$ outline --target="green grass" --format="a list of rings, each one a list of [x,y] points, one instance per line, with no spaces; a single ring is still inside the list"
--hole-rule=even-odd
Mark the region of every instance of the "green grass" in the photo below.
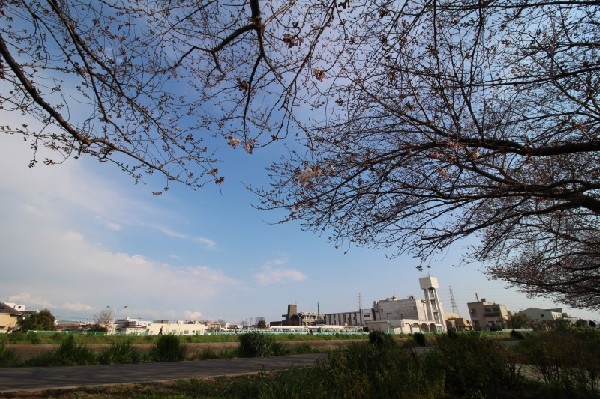
[[[385,334],[370,334],[369,339],[351,343],[330,352],[327,361],[313,368],[298,369],[233,378],[196,379],[172,382],[165,384],[128,385],[46,393],[35,398],[85,399],[108,398],[258,398],[336,398],[367,399],[371,398],[442,399],[474,398],[505,399],[513,398],[532,399],[550,398],[600,399],[600,388],[597,384],[600,356],[600,331],[567,330],[536,334],[519,341],[520,347],[512,348],[486,335],[475,333],[446,336],[427,336],[428,351],[417,356],[414,342],[407,345]],[[272,354],[279,344],[271,336],[259,335],[246,335],[249,354],[259,356]],[[85,346],[80,345],[71,337],[63,342],[54,357],[66,364],[79,356],[86,363]],[[518,364],[532,364],[546,380],[542,382],[527,380],[518,373]],[[114,354],[129,360],[131,354],[129,344],[110,346]],[[163,348],[169,355],[179,353],[182,343],[174,344],[176,337],[170,337]],[[197,358],[212,358],[218,354],[207,351],[193,355]],[[5,359],[14,359],[12,353],[1,347]],[[309,341],[303,341],[304,350],[310,348]]]
[[[432,350],[419,356],[389,337],[373,335],[369,341],[354,343],[331,352],[327,361],[314,367],[288,370],[281,372],[265,372],[247,376],[181,380],[160,384],[156,383],[124,385],[43,392],[36,394],[4,396],[8,398],[98,399],[117,398],[145,399],[158,398],[188,399],[197,398],[243,398],[276,399],[280,398],[343,399],[399,398],[404,399],[457,399],[461,398],[482,399],[507,399],[511,398],[532,399],[553,398],[600,399],[600,392],[596,389],[583,389],[527,380],[517,374],[509,349],[500,343],[477,334],[463,334],[458,336],[439,336],[431,346]],[[596,338],[575,337],[581,342],[596,345]],[[250,340],[261,349],[264,342]],[[562,335],[560,345],[569,344]],[[546,338],[544,342],[557,342]]]
[[[54,344],[59,343],[66,337],[71,335],[76,337],[78,343],[90,345],[95,344],[110,344],[123,342],[127,341],[133,344],[156,343],[160,336],[107,335],[105,334],[88,334],[73,332],[44,332],[42,333],[20,333],[0,334],[0,344]],[[334,340],[365,340],[369,337],[365,334],[360,335],[352,334],[278,334],[273,336],[276,341],[305,341]],[[184,343],[208,343],[231,342],[238,342],[241,334],[184,336],[178,336]]]

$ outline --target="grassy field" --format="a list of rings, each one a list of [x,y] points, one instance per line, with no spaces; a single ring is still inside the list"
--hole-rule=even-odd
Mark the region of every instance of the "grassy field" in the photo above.
[[[170,382],[111,386],[69,390],[0,394],[1,399],[16,398],[90,399],[123,398],[141,399],[158,398],[189,399],[194,398],[259,398],[364,399],[377,398],[436,399],[481,398],[498,399],[520,398],[525,399],[600,399],[598,379],[600,372],[600,331],[565,330],[533,334],[522,339],[518,345],[505,345],[496,339],[478,334],[426,336],[425,344],[432,348],[417,355],[414,349],[420,339],[400,341],[384,334],[371,334],[368,340],[353,342],[329,352],[327,361],[314,367],[236,377],[179,380]],[[258,353],[270,342],[262,341],[259,336],[246,341],[249,350]],[[527,364],[529,372],[535,372],[535,379],[521,373],[521,364]]]

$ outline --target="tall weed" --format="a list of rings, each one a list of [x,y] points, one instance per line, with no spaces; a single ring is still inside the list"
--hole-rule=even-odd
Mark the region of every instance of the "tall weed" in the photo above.
[[[371,335],[369,343],[355,343],[345,348],[339,349],[331,353],[326,364],[321,366],[322,383],[326,385],[329,397],[342,398],[397,398],[401,392],[403,398],[438,398],[443,396],[443,374],[432,367],[433,363],[427,362],[410,352],[403,349],[393,341],[378,335]]]
[[[76,344],[74,336],[70,335],[63,340],[58,348],[54,351],[41,354],[26,361],[24,364],[28,366],[64,366],[79,365],[96,364],[97,361],[95,353],[90,349],[84,345]]]
[[[3,342],[0,345],[0,367],[14,367],[20,364],[22,360],[18,356],[15,350],[7,348]]]
[[[600,332],[590,329],[556,329],[556,330],[531,334],[526,337],[519,349],[525,356],[526,360],[534,366],[546,382],[573,392],[585,392],[599,394],[600,390],[598,383],[600,376]]]
[[[463,398],[492,397],[497,397],[496,394],[513,386],[517,383],[517,375],[515,367],[506,348],[498,342],[488,339],[477,333],[459,334],[451,336],[437,336],[437,348],[426,356],[429,362],[438,363],[437,368],[444,370],[446,392]]]
[[[276,356],[286,354],[286,349],[281,344],[276,341],[273,336],[256,332],[250,332],[239,336],[240,347],[239,348],[239,357],[255,357]]]
[[[166,362],[181,361],[185,359],[186,346],[182,344],[177,336],[171,335],[160,335],[150,354],[153,361]]]
[[[112,343],[110,347],[101,353],[98,357],[98,362],[101,364],[123,364],[140,363],[143,359],[143,355],[133,347],[132,343],[129,339],[125,341]]]

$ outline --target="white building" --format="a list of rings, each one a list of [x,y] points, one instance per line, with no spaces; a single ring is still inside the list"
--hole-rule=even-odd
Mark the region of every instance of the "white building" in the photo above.
[[[173,321],[165,320],[145,321],[128,317],[125,319],[115,320],[115,329],[116,333],[131,335],[201,335],[205,335],[207,328],[206,324],[195,321]]]
[[[400,299],[396,297],[392,297],[384,300],[374,302],[373,308],[374,320],[366,324],[371,331],[380,331],[392,333],[441,332],[446,331],[446,325],[443,316],[443,307],[438,294],[439,284],[435,277],[428,276],[419,279],[420,288],[423,290],[424,299],[420,299],[410,296],[405,299]]]
[[[372,331],[380,331],[393,333],[440,332],[446,331],[446,326],[443,316],[443,307],[438,295],[439,284],[435,277],[428,276],[419,279],[420,286],[423,291],[424,300],[412,296],[402,299],[394,296],[383,300],[374,301],[372,309],[363,309],[355,311],[325,314],[324,321],[326,325],[339,326],[366,326]]]
[[[467,303],[467,307],[468,307],[473,329],[486,331],[488,330],[493,331],[502,329],[508,319],[509,315],[508,311],[505,305],[493,302],[489,302],[485,299],[481,299],[480,301]]]
[[[433,320],[437,324],[441,324],[443,327],[443,331],[445,331],[445,322],[443,317],[444,313],[441,301],[439,299],[438,288],[439,290],[439,283],[435,277],[428,276],[419,279],[420,286],[423,291],[425,303],[427,320]]]
[[[528,308],[518,313],[524,313],[530,320],[543,321],[551,321],[556,320],[563,319],[563,312],[562,308],[553,308],[549,309],[535,308]]]

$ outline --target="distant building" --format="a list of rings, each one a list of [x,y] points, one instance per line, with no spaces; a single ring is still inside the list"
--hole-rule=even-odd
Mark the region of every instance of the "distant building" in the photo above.
[[[23,312],[25,312],[25,306],[12,303],[4,303],[0,302],[0,333],[6,333],[13,330],[16,326],[18,321],[23,318]]]
[[[448,331],[453,331],[457,332],[466,331],[472,331],[473,327],[471,321],[462,317],[456,316],[452,316],[446,319],[446,326]]]
[[[562,308],[540,309],[542,308],[528,308],[519,312],[526,315],[528,319],[538,321],[549,321],[561,319],[563,318],[563,313]]]
[[[467,302],[468,307],[473,329],[487,331],[492,331],[501,330],[508,319],[509,314],[505,305],[488,302],[484,298],[477,302]]]
[[[548,309],[536,308],[528,308],[518,313],[525,314],[528,319],[541,322],[546,321],[563,320],[573,324],[577,323],[578,318],[573,317],[569,317],[564,314],[562,308],[552,308]]]
[[[271,326],[315,326],[318,324],[323,324],[322,317],[318,313],[312,312],[298,312],[297,304],[289,304],[288,307],[287,313],[282,315],[283,320],[279,321],[275,321],[270,323]]]
[[[419,279],[420,286],[423,291],[424,299],[420,299],[410,296],[405,299],[400,299],[395,296],[387,299],[374,302],[373,307],[374,320],[366,323],[367,327],[372,331],[380,331],[392,333],[439,332],[446,332],[446,324],[443,318],[444,313],[442,304],[440,300],[438,291],[439,287],[439,283],[435,277],[428,276]]]
[[[213,332],[220,332],[218,331],[228,330],[232,328],[230,324],[230,323],[220,320],[222,321],[207,321],[203,324],[206,324],[207,328],[208,331]]]
[[[148,321],[126,317],[126,319],[115,320],[115,331],[117,334],[132,335],[191,335],[205,335],[207,329],[207,325],[203,323],[194,321],[176,321],[162,320]]]
[[[369,308],[366,308],[359,311],[353,311],[337,313],[330,313],[323,315],[325,325],[338,326],[365,326],[367,322],[373,321],[373,309]]]
[[[373,302],[373,307],[344,312],[322,314],[310,312],[298,312],[297,305],[288,305],[288,312],[282,315],[283,320],[271,322],[271,327],[286,326],[299,326],[303,327],[320,326],[342,327],[346,328],[355,327],[365,327],[372,331],[381,331],[393,333],[438,332],[446,331],[446,326],[443,316],[443,308],[438,294],[439,284],[435,277],[428,276],[419,279],[420,286],[423,291],[424,300],[413,296],[403,299],[393,297]]]
[[[71,331],[80,331],[84,329],[85,328],[85,324],[80,321],[68,320],[55,320],[55,325],[56,331],[62,331],[66,332]]]

